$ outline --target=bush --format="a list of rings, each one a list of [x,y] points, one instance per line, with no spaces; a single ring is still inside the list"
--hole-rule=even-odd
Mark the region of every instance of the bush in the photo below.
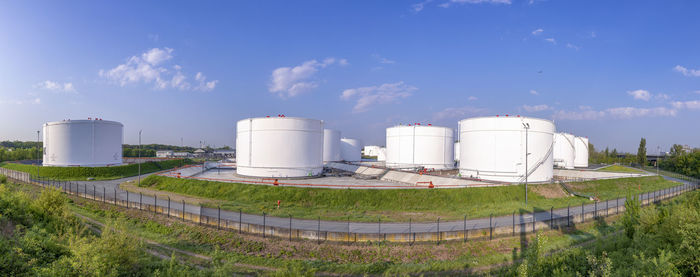
[[[116,179],[138,175],[138,164],[134,164],[118,166],[104,167],[39,167],[31,165],[12,163],[7,163],[1,166],[10,169],[29,173],[33,176],[37,176],[37,169],[40,176],[61,180],[84,180],[91,177],[98,179]],[[187,159],[183,160],[152,161],[141,164],[141,174],[145,174],[174,168],[183,164],[192,164],[191,160]]]

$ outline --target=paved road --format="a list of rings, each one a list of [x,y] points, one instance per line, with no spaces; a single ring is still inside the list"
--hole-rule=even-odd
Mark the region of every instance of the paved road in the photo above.
[[[467,229],[482,229],[492,227],[500,227],[524,224],[536,221],[547,221],[551,218],[565,218],[568,214],[573,217],[578,216],[582,213],[591,213],[597,209],[603,214],[606,208],[614,208],[618,206],[624,206],[625,198],[621,198],[587,205],[559,209],[536,212],[526,211],[520,214],[488,218],[468,219],[468,220],[440,222],[439,231],[457,231]],[[437,222],[424,223],[388,223],[370,222],[360,223],[356,222],[320,221],[320,231],[339,232],[362,233],[370,234],[377,233],[387,234],[396,233],[416,233],[435,232],[439,229]],[[122,179],[105,181],[76,181],[68,183],[59,183],[57,186],[83,193],[87,190],[87,194],[102,197],[104,191],[107,199],[113,199],[116,192],[116,198],[120,200],[128,200],[137,203],[141,200],[143,204],[153,205],[154,201],[153,197],[145,195],[141,196],[136,193],[132,193],[119,189],[118,184],[128,181],[137,180],[136,176]],[[233,211],[221,210],[221,218],[238,223],[240,215],[242,223],[263,225],[263,219],[266,226],[271,226],[281,228],[289,228],[290,224],[289,218],[269,217],[264,218],[260,215],[243,214]],[[319,228],[319,220],[292,219],[292,229],[315,231]],[[200,214],[211,217],[217,218],[218,210],[193,205],[185,204],[185,212],[195,214]],[[641,199],[646,200],[664,194],[664,190],[641,195]],[[686,186],[693,186],[689,181],[664,176],[665,179],[676,181]],[[168,207],[167,199],[158,198],[157,206]],[[182,203],[171,202],[171,209],[181,211]],[[144,178],[151,174],[145,174],[140,178]]]

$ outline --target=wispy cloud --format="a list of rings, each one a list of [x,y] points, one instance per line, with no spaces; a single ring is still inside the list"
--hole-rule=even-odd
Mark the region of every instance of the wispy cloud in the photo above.
[[[572,44],[571,43],[567,43],[566,46],[568,48],[573,49],[577,51],[580,50],[580,47]]]
[[[690,101],[677,101],[671,102],[671,104],[674,108],[679,109],[700,109],[700,100],[694,100]]]
[[[417,13],[421,11],[425,8],[425,5],[433,1],[434,0],[427,0],[422,2],[421,2],[411,5],[411,9],[415,12]]]
[[[374,54],[372,55],[379,63],[384,64],[395,64],[396,62],[396,61],[388,59],[377,54]]]
[[[539,93],[535,90],[530,90],[529,93],[533,95],[539,95]]]
[[[276,93],[283,98],[293,97],[309,91],[317,87],[318,83],[311,78],[321,69],[334,64],[338,64],[342,66],[348,64],[346,59],[327,58],[320,62],[316,60],[310,60],[305,62],[300,65],[292,67],[280,67],[272,71],[269,87],[269,92]]]
[[[532,105],[534,106],[527,105],[523,105],[522,107],[525,111],[530,112],[538,112],[547,110],[551,109],[551,107],[545,104],[540,104],[542,105]]]
[[[353,112],[358,113],[367,111],[369,107],[375,104],[391,103],[399,99],[409,97],[417,88],[406,84],[402,81],[395,83],[388,83],[377,86],[361,87],[359,88],[347,89],[343,91],[340,97],[342,100],[346,100],[356,99],[356,104],[353,109]]]
[[[628,91],[627,94],[633,96],[634,99],[637,100],[649,101],[650,97],[651,99],[651,94],[646,90],[638,89],[640,90]]]
[[[552,38],[545,38],[544,40],[553,44],[557,44],[556,39]]]
[[[447,2],[443,3],[439,5],[440,7],[447,8],[453,5],[454,4],[480,4],[484,3],[493,4],[502,4],[509,5],[511,4],[511,0],[450,0]]]
[[[450,107],[446,108],[441,111],[437,112],[433,115],[433,120],[437,121],[442,120],[459,118],[459,119],[470,116],[476,116],[485,114],[488,110],[484,108],[475,107],[471,106],[465,106],[461,107]]]
[[[74,93],[76,92],[75,88],[73,84],[69,82],[65,83],[61,83],[48,80],[45,81],[34,85],[35,89],[36,88],[42,89],[55,92],[67,92]]]
[[[129,57],[126,62],[115,67],[109,70],[100,70],[99,75],[104,78],[117,83],[121,86],[140,83],[149,84],[153,84],[155,89],[165,89],[172,88],[182,90],[192,90],[209,91],[215,88],[218,80],[206,82],[199,71],[200,78],[195,78],[199,85],[192,85],[182,71],[182,67],[178,65],[166,66],[165,63],[172,60],[174,49],[166,47],[163,48],[153,48],[145,52],[138,56]]]
[[[595,110],[587,108],[576,111],[572,111],[560,110],[554,113],[553,118],[560,120],[593,120],[607,118],[627,119],[643,117],[673,117],[677,115],[678,110],[677,108],[657,107],[649,108],[627,107],[617,107],[601,110]]]
[[[36,97],[34,98],[22,100],[18,100],[4,99],[0,98],[0,105],[8,104],[9,105],[15,105],[34,104],[41,104],[41,98]]]
[[[541,28],[539,28],[531,32],[531,34],[537,36],[535,35],[539,35],[542,34],[544,30]]]
[[[469,96],[468,99],[469,101],[473,101],[478,100],[478,98],[474,96]]]
[[[674,68],[674,71],[678,72],[685,76],[698,77],[700,77],[700,70],[694,69],[689,69],[680,65],[676,65]]]

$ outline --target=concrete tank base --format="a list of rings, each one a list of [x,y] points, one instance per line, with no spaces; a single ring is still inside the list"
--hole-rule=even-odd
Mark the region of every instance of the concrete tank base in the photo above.
[[[320,176],[323,170],[323,167],[313,168],[267,168],[253,167],[237,166],[237,173],[238,175],[254,177],[280,177],[278,178],[309,177]]]

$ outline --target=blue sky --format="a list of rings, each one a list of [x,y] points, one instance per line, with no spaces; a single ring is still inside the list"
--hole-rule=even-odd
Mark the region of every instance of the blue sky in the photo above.
[[[144,143],[188,144],[196,147],[202,139],[215,146],[235,144],[235,121],[253,116],[282,115],[323,119],[328,127],[341,130],[343,136],[363,139],[366,144],[384,144],[385,128],[400,123],[420,122],[455,127],[458,120],[474,116],[515,114],[554,119],[558,130],[589,137],[596,148],[610,147],[635,152],[641,136],[647,137],[649,152],[676,143],[700,146],[700,16],[700,1],[600,1],[436,0],[430,1],[74,1],[0,1],[0,139],[34,140],[42,122],[95,117],[124,122],[125,143],[137,143],[137,131],[142,128]]]

